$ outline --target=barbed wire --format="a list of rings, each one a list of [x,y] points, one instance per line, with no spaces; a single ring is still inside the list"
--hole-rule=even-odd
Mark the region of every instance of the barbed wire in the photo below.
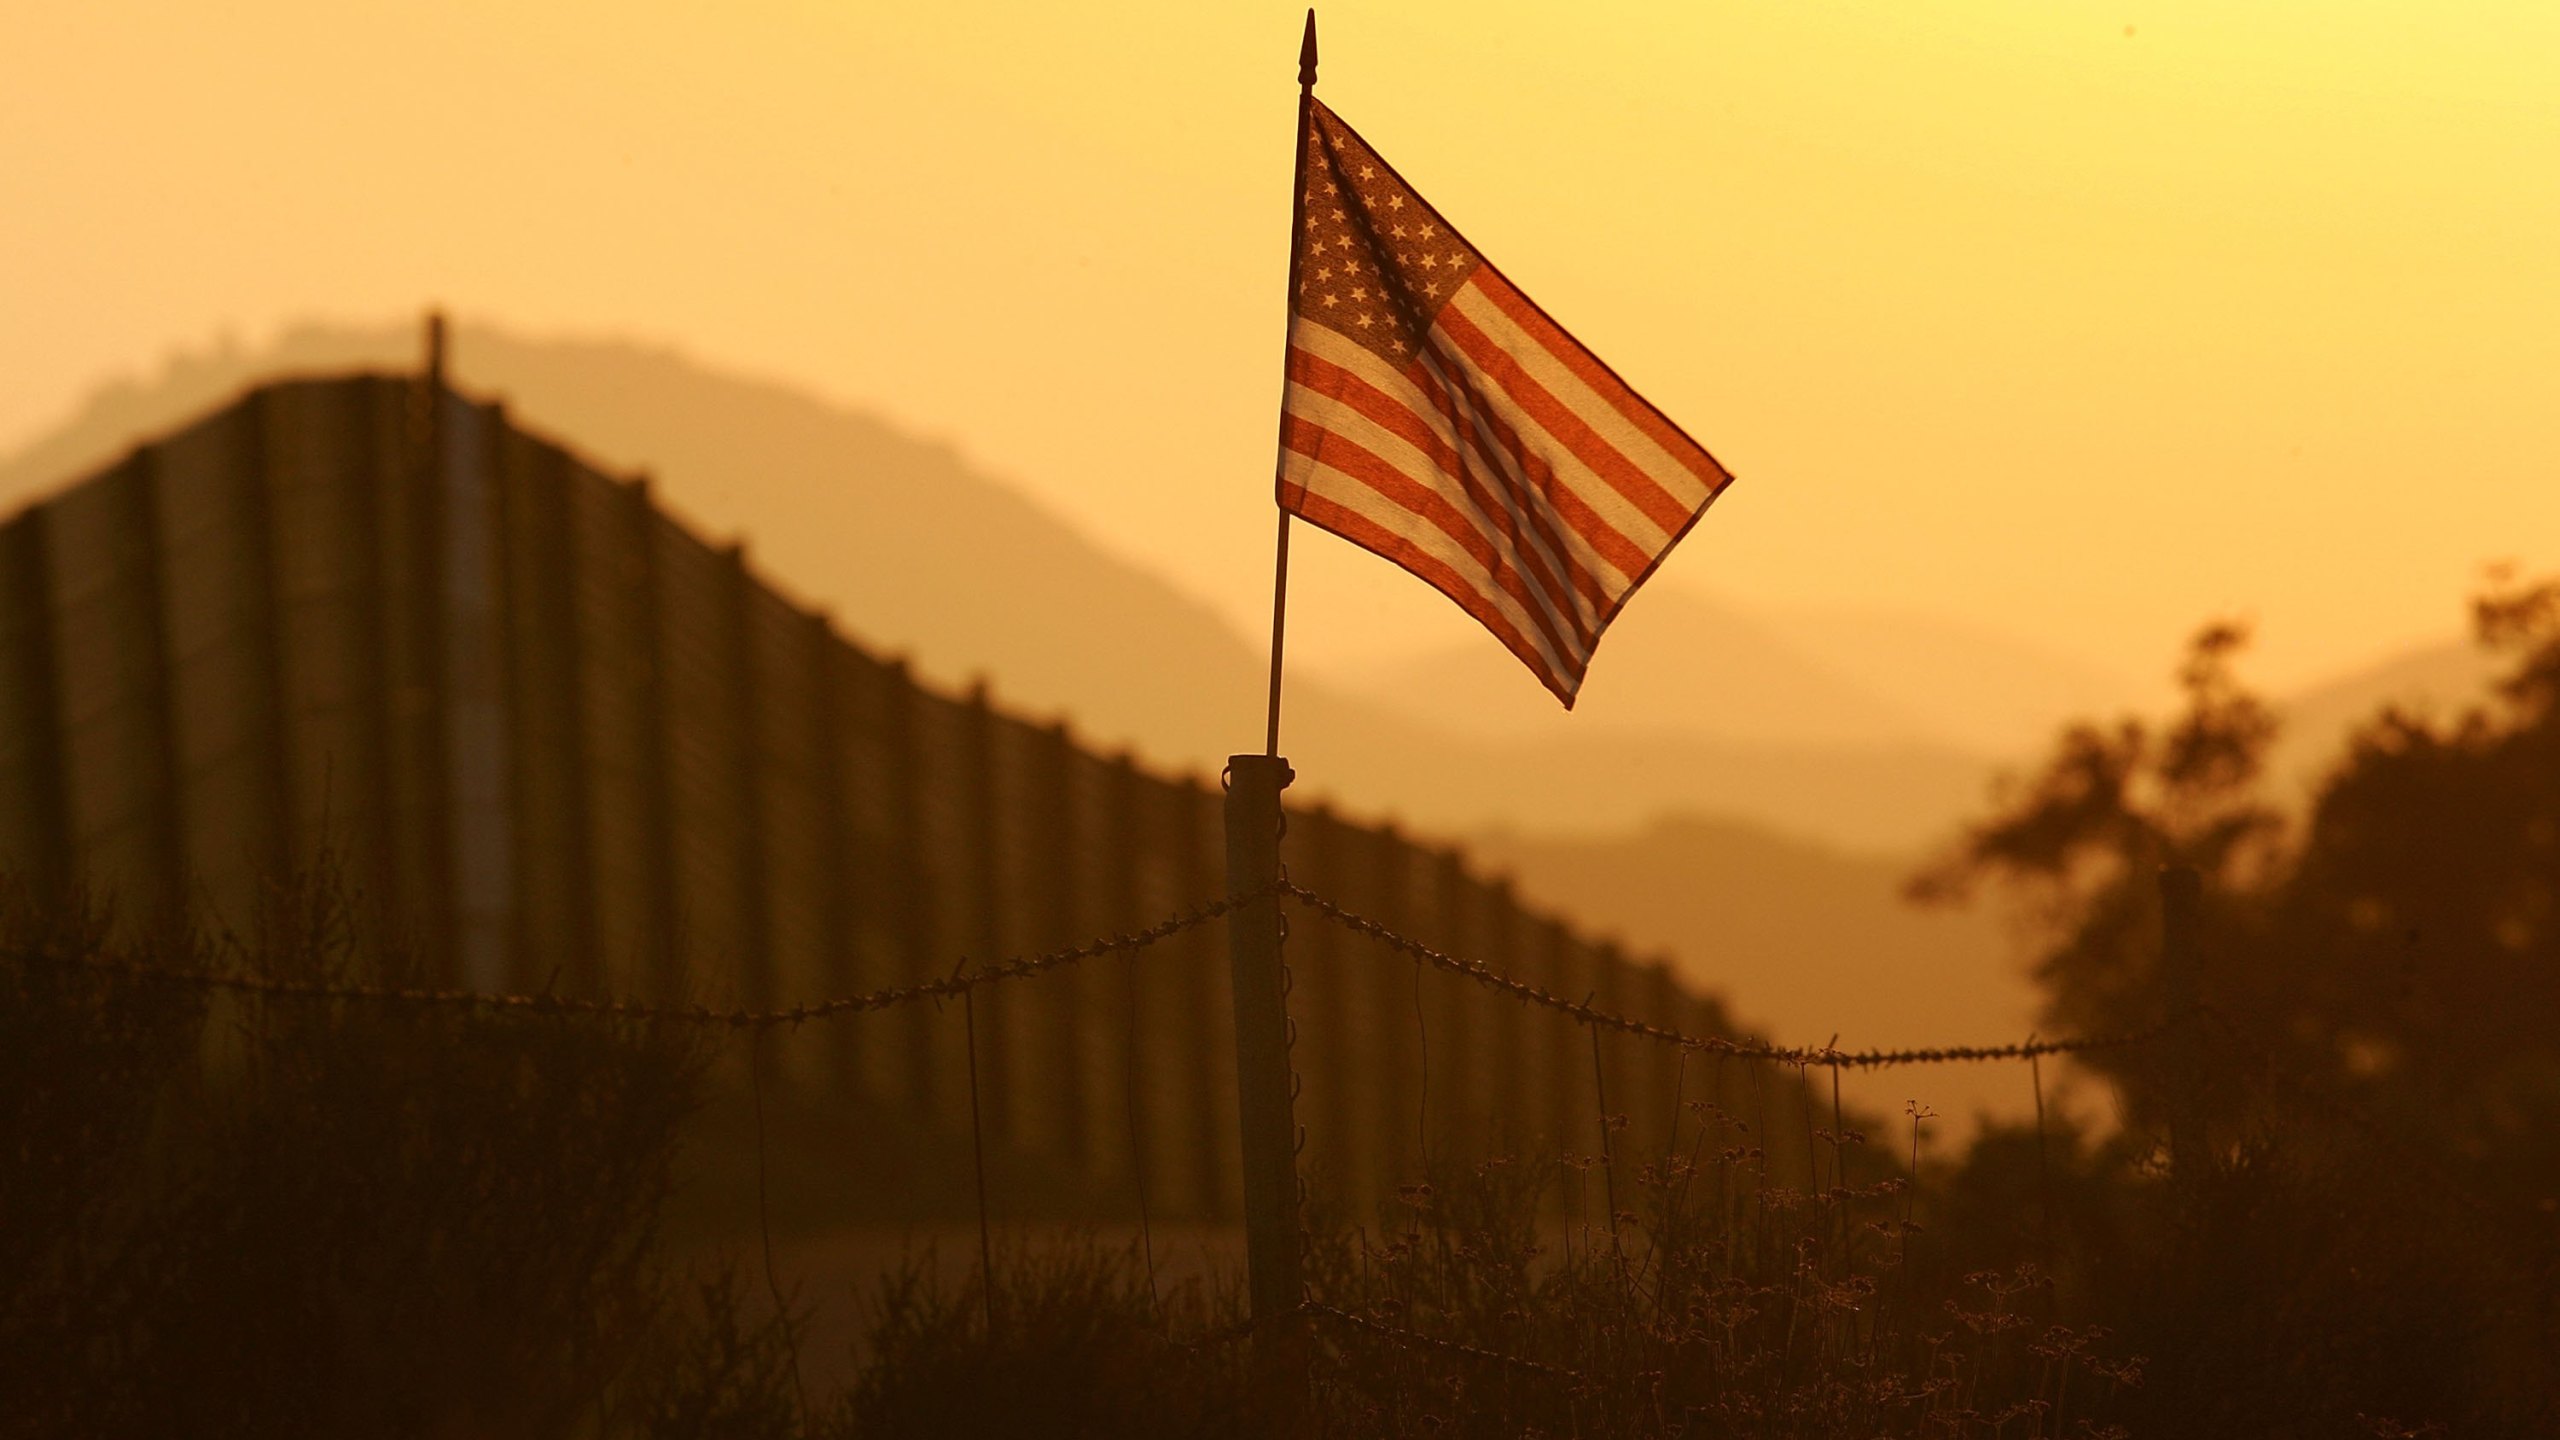
[[[107,955],[63,955],[21,950],[4,953],[22,963],[46,963],[173,986],[278,999],[369,1002],[401,1007],[450,1009],[470,1013],[515,1013],[618,1021],[661,1022],[756,1030],[957,997],[987,985],[1024,979],[1114,953],[1134,953],[1221,918],[1242,905],[1274,893],[1273,886],[1203,902],[1142,930],[1104,937],[1072,947],[985,966],[965,966],[944,978],[778,1009],[721,1008],[703,1005],[665,1005],[626,999],[375,985],[246,975],[207,968],[168,967]]]
[[[2148,1043],[2191,1016],[2183,1012],[2142,1030],[2081,1038],[2037,1039],[1990,1046],[1941,1046],[1843,1051],[1832,1046],[1794,1047],[1691,1034],[1576,1001],[1501,972],[1481,962],[1451,955],[1400,933],[1378,921],[1349,910],[1312,891],[1283,880],[1279,893],[1331,922],[1444,971],[1468,978],[1510,998],[1560,1012],[1583,1024],[1708,1053],[1791,1065],[1857,1069],[1927,1064],[2028,1059],[2045,1055],[2081,1054]]]
[[[392,986],[247,975],[214,969],[160,966],[109,955],[61,955],[38,951],[7,951],[7,958],[125,976],[152,983],[281,999],[363,1002],[486,1013],[511,1013],[758,1030],[959,997],[983,986],[1023,979],[1114,953],[1134,953],[1226,916],[1243,905],[1276,894],[1353,933],[1362,934],[1434,968],[1470,979],[1510,998],[1558,1012],[1582,1024],[1712,1054],[1779,1064],[1852,1069],[2029,1059],[2047,1055],[2083,1054],[2147,1043],[2190,1017],[2182,1013],[2139,1031],[2077,1038],[2038,1039],[1988,1046],[1959,1045],[1843,1051],[1832,1046],[1785,1046],[1684,1032],[1562,996],[1476,961],[1443,952],[1282,877],[1271,885],[1203,902],[1149,927],[1046,953],[984,966],[966,965],[943,978],[783,1008],[760,1009],[653,1003],[621,998]]]

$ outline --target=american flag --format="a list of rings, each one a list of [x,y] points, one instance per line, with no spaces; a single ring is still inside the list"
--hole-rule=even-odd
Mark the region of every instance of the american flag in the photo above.
[[[1494,633],[1570,709],[1602,631],[1733,477],[1709,453],[1619,379],[1499,273],[1332,111],[1310,97],[1304,145],[1278,484],[1283,509],[1399,564],[1444,593]]]

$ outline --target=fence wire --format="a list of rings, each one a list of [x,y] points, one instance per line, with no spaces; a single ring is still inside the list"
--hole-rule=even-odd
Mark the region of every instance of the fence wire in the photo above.
[[[2145,1044],[2196,1016],[2183,1011],[2142,1030],[2076,1038],[2036,1039],[1996,1045],[1960,1045],[1842,1050],[1832,1046],[1786,1046],[1685,1032],[1571,999],[1476,961],[1444,952],[1284,878],[1271,885],[1203,902],[1141,930],[1102,937],[1077,946],[981,966],[964,959],[944,978],[782,1008],[761,1009],[654,1003],[621,998],[392,986],[247,975],[209,968],[159,966],[110,955],[62,955],[39,951],[12,951],[10,958],[122,976],[157,984],[278,999],[380,1003],[397,1007],[682,1024],[756,1031],[960,997],[984,986],[1039,977],[1051,971],[1112,954],[1133,954],[1227,916],[1244,905],[1276,894],[1325,920],[1434,968],[1475,981],[1500,995],[1564,1015],[1577,1023],[1699,1052],[1799,1067],[1870,1069],[1928,1064],[2028,1060],[2048,1055],[2075,1055]]]
[[[2080,1038],[2038,1039],[1988,1046],[1941,1046],[1843,1051],[1832,1046],[1794,1047],[1691,1034],[1576,1001],[1501,972],[1481,962],[1451,955],[1341,906],[1311,890],[1283,880],[1279,893],[1328,921],[1451,974],[1462,976],[1515,1000],[1556,1011],[1595,1029],[1610,1029],[1662,1043],[1718,1055],[1799,1066],[1863,1069],[1927,1064],[2031,1059],[2045,1055],[2081,1054],[2147,1043],[2192,1017],[2183,1013],[2138,1031]]]
[[[207,968],[157,966],[109,955],[61,955],[38,951],[10,952],[20,962],[45,963],[179,987],[280,999],[373,1002],[394,1007],[451,1009],[468,1013],[511,1013],[621,1021],[676,1023],[754,1031],[962,996],[992,984],[1038,977],[1054,970],[1115,953],[1133,954],[1225,916],[1236,908],[1274,893],[1268,888],[1200,903],[1146,929],[1099,938],[1073,947],[981,966],[966,961],[944,978],[778,1009],[758,1009],[658,1004],[627,999],[373,985],[246,975]]]

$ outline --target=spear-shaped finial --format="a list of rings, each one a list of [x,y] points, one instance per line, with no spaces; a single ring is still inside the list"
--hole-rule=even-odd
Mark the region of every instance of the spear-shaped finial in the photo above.
[[[1318,51],[1315,12],[1312,7],[1308,10],[1299,63],[1299,79],[1302,89],[1311,89],[1316,82],[1318,62]]]

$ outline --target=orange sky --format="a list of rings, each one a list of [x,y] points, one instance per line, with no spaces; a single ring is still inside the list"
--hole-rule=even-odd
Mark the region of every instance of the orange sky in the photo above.
[[[2238,610],[2262,621],[2261,676],[2284,684],[2450,628],[2482,560],[2560,558],[2560,9],[2541,0],[2308,0],[1548,4],[1327,4],[1324,95],[1502,267],[1743,476],[1665,575],[1751,604],[1879,606],[1978,620],[2151,676],[2198,618]],[[1264,624],[1297,9],[1277,4],[496,4],[384,7],[255,0],[226,5],[20,5],[0,46],[0,450],[32,437],[100,380],[231,331],[250,343],[303,316],[380,321],[430,301],[532,331],[622,332],[811,387],[941,435],[1256,630]],[[1468,635],[1456,611],[1387,567],[1315,541],[1302,547],[1292,647],[1316,661]]]

